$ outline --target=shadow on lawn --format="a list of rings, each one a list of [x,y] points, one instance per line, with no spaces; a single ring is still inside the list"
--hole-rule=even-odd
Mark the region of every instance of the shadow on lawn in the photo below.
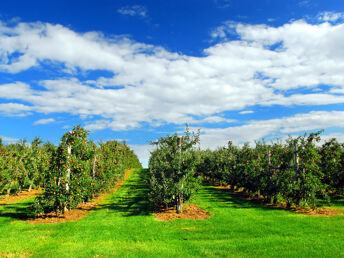
[[[344,206],[344,197],[342,196],[331,196],[330,199],[331,197],[331,202],[333,205]]]
[[[26,203],[21,203],[5,204],[0,207],[0,218],[3,217],[11,218],[21,220],[26,220],[31,219],[35,216],[34,212],[30,208],[35,203],[31,202],[24,202]]]
[[[104,204],[100,204],[91,209],[92,210],[108,209],[116,212],[120,212],[122,216],[136,216],[149,215],[153,212],[150,203],[149,205],[148,196],[148,191],[145,178],[145,174],[143,170],[139,175],[135,175],[134,179],[130,179],[119,189],[120,193],[115,195],[114,196],[110,203]],[[3,204],[0,207],[0,218],[3,217],[11,218],[19,220],[27,220],[31,219],[35,217],[34,211],[29,208],[33,206],[33,202],[27,202],[23,203]]]
[[[330,216],[343,213],[334,210],[328,209],[327,206],[329,205],[327,201],[323,200],[319,200],[318,206],[319,210],[317,210],[314,214],[313,210],[305,208],[291,206],[293,207],[288,208],[283,204],[273,204],[264,202],[264,200],[256,198],[250,198],[246,193],[242,192],[233,192],[232,190],[223,188],[215,188],[210,186],[206,186],[202,191],[201,196],[208,201],[211,202],[218,207],[230,207],[242,209],[248,209],[252,208],[257,209],[264,211],[278,210],[282,210],[295,213],[314,215],[321,214],[325,216]],[[344,206],[344,198],[341,196],[331,196],[330,206]]]
[[[141,216],[150,215],[152,212],[152,208],[149,202],[148,197],[148,189],[146,183],[146,178],[143,169],[136,178],[130,179],[126,184],[121,187],[120,191],[126,195],[116,195],[111,203],[103,204],[98,205],[95,209],[107,209],[115,211],[120,212],[122,216]]]
[[[333,195],[329,195],[330,202],[330,206],[342,206],[343,208],[344,204],[344,197],[343,195],[331,194]],[[319,200],[319,204],[324,206],[328,206],[328,202],[325,200]]]
[[[285,208],[273,206],[269,206],[268,204],[264,204],[261,200],[250,199],[249,201],[247,198],[248,197],[245,193],[237,192],[232,192],[231,190],[211,187],[207,187],[202,190],[203,193],[201,193],[202,197],[208,201],[213,203],[219,206],[223,206],[244,209],[248,209],[252,208],[265,210],[280,209],[285,209]]]

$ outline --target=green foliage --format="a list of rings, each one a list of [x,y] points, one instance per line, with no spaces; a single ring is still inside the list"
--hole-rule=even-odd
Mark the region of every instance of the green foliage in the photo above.
[[[123,176],[125,169],[133,168],[130,166],[141,166],[136,156],[127,146],[114,141],[109,141],[105,143],[101,143],[99,147],[87,139],[88,132],[78,125],[74,127],[72,131],[64,134],[59,145],[52,158],[49,171],[46,173],[44,183],[45,187],[43,196],[38,197],[35,205],[36,213],[48,213],[53,211],[58,214],[75,207],[80,203],[89,201],[97,192],[105,191],[110,188]]]
[[[91,181],[88,175],[89,165],[89,161],[92,156],[93,152],[92,146],[87,141],[87,131],[79,126],[74,127],[72,132],[67,132],[63,136],[50,165],[50,169],[45,178],[45,187],[43,196],[38,198],[38,201],[36,205],[37,212],[49,212],[54,211],[57,213],[76,207],[80,202],[89,200],[92,194],[90,189],[91,185]]]
[[[321,131],[316,133],[312,133],[306,138],[305,136],[287,140],[287,144],[291,150],[292,146],[297,146],[297,151],[299,159],[299,164],[295,170],[295,174],[291,177],[292,181],[292,186],[291,186],[287,195],[292,202],[298,205],[307,205],[316,208],[316,195],[320,195],[325,196],[325,190],[326,186],[321,182],[322,172],[318,164],[320,159],[320,155],[317,150],[315,143],[320,142],[320,135]]]
[[[105,191],[123,177],[124,171],[131,168],[142,168],[142,167],[137,157],[129,147],[116,141],[112,140],[105,143],[100,143],[100,146],[96,150],[94,158],[93,157],[92,173],[94,192]]]
[[[182,203],[190,198],[199,188],[200,178],[195,175],[196,171],[196,167],[199,161],[199,156],[194,147],[199,141],[199,134],[191,134],[187,128],[184,136],[179,137],[177,133],[172,136],[162,137],[157,140],[154,144],[157,145],[157,149],[151,153],[151,156],[149,162],[149,174],[150,198],[155,207],[160,208],[175,205],[178,213],[181,211]]]
[[[320,154],[321,158],[319,164],[322,170],[323,175],[322,179],[324,183],[328,185],[328,190],[333,191],[337,190],[339,192],[344,193],[344,144],[338,143],[336,139],[331,139],[324,143],[320,149]]]
[[[16,144],[4,145],[0,144],[0,194],[15,194],[24,189],[29,189],[43,187],[44,191],[43,195],[36,200],[35,207],[37,213],[45,213],[54,211],[59,213],[77,206],[81,202],[85,202],[92,198],[96,193],[108,190],[112,186],[123,177],[124,171],[131,168],[141,168],[141,165],[137,157],[127,145],[112,141],[101,143],[99,147],[87,138],[88,132],[80,126],[75,126],[72,131],[64,134],[58,147],[48,142],[44,144],[41,138],[36,137],[29,145],[25,139]]]
[[[197,169],[199,174],[204,176],[209,182],[225,183],[238,188],[243,188],[249,193],[253,195],[258,194],[262,196],[269,202],[286,201],[289,205],[308,206],[316,209],[317,203],[317,198],[321,196],[326,198],[326,185],[322,179],[330,180],[330,178],[336,182],[340,182],[342,174],[338,171],[341,169],[339,161],[342,154],[338,145],[331,144],[332,147],[336,149],[336,158],[330,157],[325,159],[336,160],[335,165],[330,163],[330,168],[336,168],[335,172],[324,177],[324,170],[330,169],[324,163],[328,164],[321,155],[321,153],[328,153],[328,144],[322,148],[322,152],[319,153],[316,143],[320,141],[319,134],[322,132],[313,133],[306,137],[306,135],[295,139],[289,138],[284,145],[280,142],[273,143],[271,147],[264,142],[257,142],[255,148],[252,148],[246,144],[241,148],[235,147],[230,143],[228,149],[223,148],[215,151],[201,151],[201,161]],[[298,161],[294,161],[295,157],[295,147],[297,150]],[[270,153],[270,165],[269,162],[268,153]]]
[[[4,193],[8,194],[12,193],[16,193],[24,189],[29,189],[42,187],[43,177],[49,166],[48,165],[50,159],[50,155],[42,145],[42,140],[37,137],[32,141],[31,145],[27,144],[26,140],[23,140],[16,144],[12,144],[0,147],[0,193]]]

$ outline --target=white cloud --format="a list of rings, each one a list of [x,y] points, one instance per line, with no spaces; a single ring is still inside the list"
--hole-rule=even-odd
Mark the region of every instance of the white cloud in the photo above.
[[[336,104],[343,103],[344,101],[344,96],[333,95],[329,94],[313,93],[315,94],[294,94],[290,96],[286,97],[282,95],[277,95],[270,99],[266,101],[262,101],[261,105],[262,104],[271,105],[277,104],[278,105],[287,105],[285,106],[292,105],[319,105]]]
[[[34,122],[34,125],[47,124],[55,122],[55,119],[51,118],[46,118],[48,119],[41,119]]]
[[[1,136],[0,134],[0,139],[2,139],[3,143],[12,144],[16,143],[20,140],[19,139],[11,137]]]
[[[9,116],[24,116],[30,113],[27,112],[33,109],[31,107],[23,104],[15,103],[0,103],[0,113]]]
[[[232,119],[228,119],[223,117],[217,116],[208,116],[208,117],[201,119],[198,120],[194,119],[192,120],[191,118],[188,122],[188,123],[193,124],[212,123],[222,123],[220,122],[231,123],[236,122],[236,120]]]
[[[94,121],[90,123],[86,124],[85,129],[88,130],[92,131],[106,129],[107,127],[108,129],[111,122],[108,120],[97,120],[95,121]]]
[[[311,5],[311,1],[309,0],[303,0],[299,2],[298,5],[298,6],[303,7],[310,7]]]
[[[236,23],[231,21],[227,21],[222,24],[224,25],[221,25],[215,28],[211,31],[210,36],[215,39],[218,38],[222,39],[226,39],[229,34],[235,34],[235,25]]]
[[[201,128],[202,135],[201,136],[201,144],[203,148],[214,148],[226,145],[229,140],[234,142],[236,144],[247,142],[253,143],[256,140],[272,135],[280,137],[290,134],[299,133],[303,134],[306,131],[314,131],[334,127],[344,128],[344,111],[313,111],[313,112],[302,114],[298,114],[290,117],[286,117],[278,119],[260,120],[261,121],[253,120],[243,125],[225,128]],[[338,139],[342,139],[341,135]]]
[[[334,138],[339,142],[342,143],[344,143],[344,133],[332,133],[330,134],[321,136],[321,140],[320,144],[322,144],[331,139]]]
[[[132,6],[126,6],[121,8],[117,10],[117,12],[123,15],[136,16],[146,17],[147,15],[147,8],[141,5],[134,5]]]
[[[251,114],[255,112],[251,110],[246,110],[248,111],[242,111],[238,113],[240,114]]]
[[[61,64],[78,76],[78,71],[106,70],[114,75],[109,78],[99,77],[92,81],[81,81],[76,78],[55,78],[38,82],[40,87],[30,83],[16,82],[0,85],[0,98],[10,101],[13,104],[1,104],[4,113],[37,112],[47,114],[58,112],[65,112],[78,115],[87,122],[87,127],[91,130],[99,130],[107,128],[114,130],[125,130],[140,127],[143,122],[154,126],[166,124],[233,122],[233,120],[215,115],[225,111],[235,110],[240,111],[254,105],[316,105],[339,104],[344,103],[344,45],[344,24],[331,24],[327,22],[313,25],[301,20],[277,27],[226,22],[214,32],[224,40],[204,50],[205,56],[195,57],[170,52],[160,47],[140,43],[121,37],[106,37],[99,32],[77,33],[63,26],[46,23],[20,23],[13,27],[0,22],[0,71],[11,73],[20,72],[34,66],[49,65],[49,62]],[[329,89],[321,92],[302,94],[295,91],[291,95],[290,90],[317,88],[321,84],[329,85]],[[87,121],[93,115],[100,118],[96,121]],[[229,40],[231,33],[235,33],[237,40]],[[28,104],[15,104],[13,100],[22,101]]]
[[[241,41],[231,41],[220,44],[207,50],[208,54],[215,55],[225,54],[225,57],[238,57],[232,61],[242,57],[241,63],[247,64],[248,69],[253,69],[265,78],[274,79],[271,81],[268,80],[264,83],[277,89],[286,90],[303,86],[308,87],[314,87],[320,84],[343,85],[344,78],[339,71],[343,68],[344,49],[340,43],[344,38],[344,24],[331,25],[327,22],[315,25],[310,24],[303,20],[299,20],[276,28],[265,25],[250,25],[230,23],[226,23],[215,30],[214,36],[220,36],[225,38],[235,32],[241,37]],[[258,77],[260,81],[263,79]]]
[[[156,148],[154,145],[144,144],[129,144],[128,146],[131,148],[138,157],[143,167],[146,168],[148,167],[148,163],[150,155],[151,152]]]
[[[344,14],[343,13],[329,12],[323,12],[318,15],[318,19],[321,21],[335,22],[339,20],[342,20],[344,18]]]

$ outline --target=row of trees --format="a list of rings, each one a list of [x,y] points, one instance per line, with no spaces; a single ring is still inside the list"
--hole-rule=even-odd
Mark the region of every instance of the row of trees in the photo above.
[[[287,202],[287,206],[295,205],[298,206],[307,206],[315,209],[319,198],[327,198],[328,194],[334,192],[343,193],[344,187],[344,145],[338,143],[335,139],[325,142],[322,146],[318,146],[320,139],[319,135],[320,131],[309,135],[295,138],[290,138],[284,142],[276,142],[270,145],[263,142],[257,142],[254,148],[249,147],[247,144],[240,148],[229,143],[228,148],[222,148],[215,151],[200,151],[201,157],[201,161],[197,169],[199,175],[203,176],[209,182],[214,183],[214,182],[226,184],[236,188],[243,188],[251,195],[260,195],[268,202]]]
[[[40,137],[36,137],[29,145],[25,139],[15,144],[3,145],[1,140],[0,143],[0,195],[3,194],[9,195],[13,193],[17,193],[24,189],[31,191],[32,188],[44,187],[44,176],[48,170],[51,158],[56,148],[54,145],[48,142],[44,144]]]
[[[30,145],[25,142],[0,147],[0,180],[1,192],[7,194],[19,192],[23,189],[30,189],[33,187],[43,187],[43,194],[36,199],[35,208],[38,214],[43,213],[56,212],[56,214],[62,213],[72,208],[76,207],[79,203],[88,201],[96,194],[107,190],[113,186],[118,180],[122,178],[126,169],[135,168],[140,168],[141,165],[136,155],[131,151],[127,145],[114,141],[102,142],[98,145],[88,139],[88,132],[80,126],[75,126],[72,131],[64,134],[59,145],[56,147],[50,143],[42,144],[42,141],[37,137]]]
[[[316,208],[318,198],[327,198],[328,193],[336,192],[342,194],[344,193],[344,144],[340,144],[333,138],[320,146],[320,132],[294,138],[289,138],[285,142],[279,141],[267,145],[264,141],[256,142],[255,148],[246,144],[242,147],[234,146],[230,141],[227,148],[220,148],[214,151],[194,149],[195,144],[199,142],[199,133],[191,135],[187,130],[185,137],[176,135],[160,138],[155,144],[159,147],[152,154],[149,162],[150,194],[153,204],[158,208],[174,205],[179,213],[182,202],[188,199],[199,188],[200,178],[210,183],[230,185],[234,188],[244,188],[249,194],[262,196],[268,202],[286,202],[288,207],[292,205]]]

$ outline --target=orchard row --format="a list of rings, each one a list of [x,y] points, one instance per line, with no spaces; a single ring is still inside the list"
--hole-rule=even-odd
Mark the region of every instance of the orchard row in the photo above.
[[[98,145],[88,139],[88,132],[80,126],[75,126],[72,131],[64,134],[59,145],[57,147],[50,143],[42,144],[41,140],[37,138],[29,145],[24,142],[4,146],[0,146],[0,189],[2,194],[16,193],[24,189],[28,189],[42,187],[44,192],[41,196],[36,199],[35,207],[37,213],[46,213],[53,212],[60,213],[75,207],[80,203],[88,201],[97,193],[106,191],[113,186],[118,180],[122,178],[125,170],[132,168],[139,168],[141,165],[136,155],[131,151],[127,145],[114,141],[102,142]]]
[[[214,151],[210,150],[200,150],[195,147],[199,140],[199,133],[191,135],[187,130],[186,136],[179,137],[177,134],[159,139],[156,143],[158,147],[152,154],[149,164],[150,185],[151,199],[156,207],[176,206],[177,212],[182,202],[188,199],[198,189],[200,182],[205,181],[212,184],[218,184],[229,185],[233,188],[242,188],[251,195],[258,195],[266,201],[275,203],[282,202],[287,203],[287,206],[295,205],[316,209],[318,199],[327,199],[329,193],[344,194],[344,145],[332,139],[320,145],[320,132],[301,137],[287,139],[284,143],[280,141],[270,144],[264,142],[256,142],[255,147],[251,147],[247,144],[241,147],[234,146],[230,141],[227,148],[220,148]]]

